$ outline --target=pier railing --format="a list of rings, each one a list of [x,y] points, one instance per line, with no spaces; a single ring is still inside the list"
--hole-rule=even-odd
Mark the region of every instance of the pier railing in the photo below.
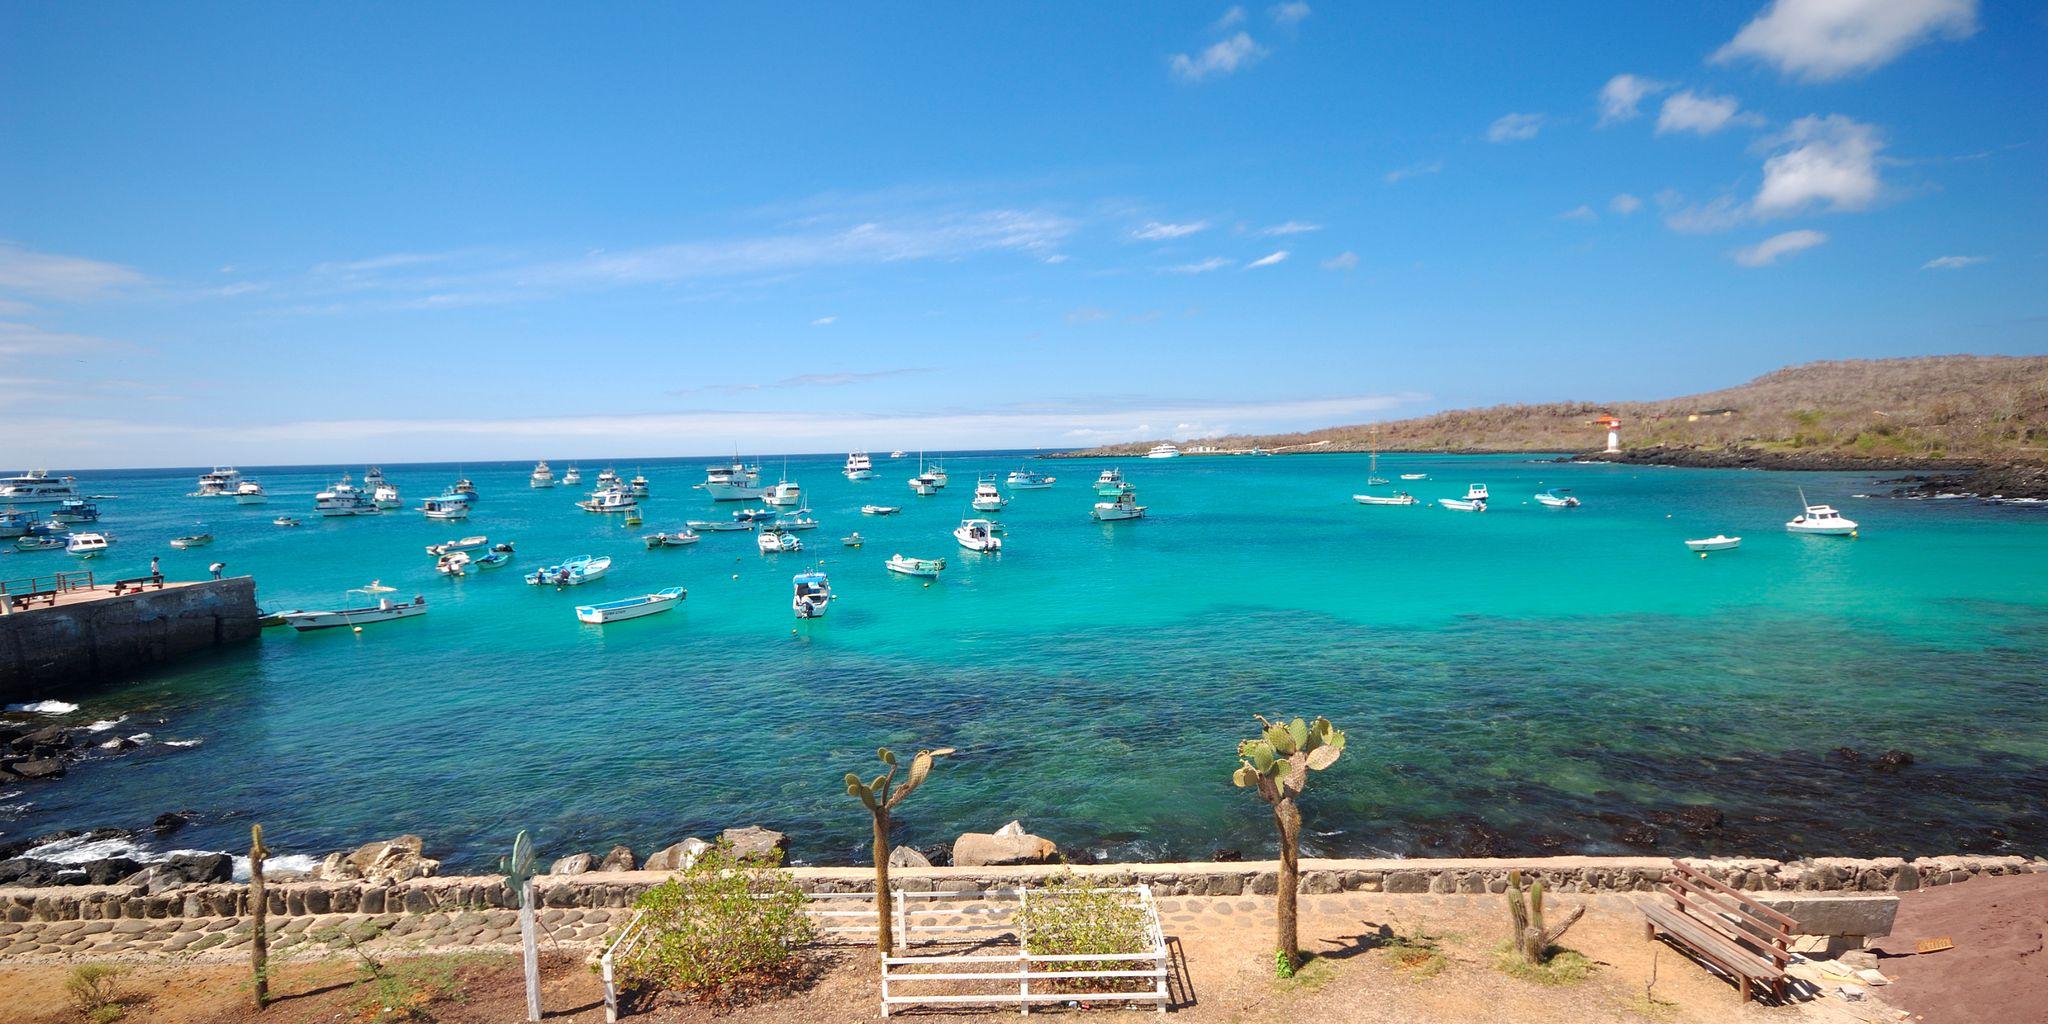
[[[27,594],[39,594],[93,588],[95,575],[89,571],[57,572],[49,576],[38,576],[9,580],[0,580],[0,597]]]

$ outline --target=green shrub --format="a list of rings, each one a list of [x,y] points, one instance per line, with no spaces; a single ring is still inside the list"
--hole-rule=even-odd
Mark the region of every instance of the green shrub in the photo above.
[[[790,874],[770,862],[734,859],[726,843],[705,852],[689,868],[643,894],[634,904],[641,910],[646,932],[616,964],[624,984],[635,989],[665,989],[729,1006],[752,992],[790,980],[802,960],[801,949],[813,939],[805,897]]]
[[[1529,963],[1515,947],[1512,942],[1500,946],[1496,965],[1502,972],[1519,979],[1553,987],[1577,984],[1591,975],[1597,966],[1594,961],[1574,950],[1552,947],[1545,962],[1538,964]]]
[[[1132,954],[1147,952],[1151,947],[1151,918],[1140,899],[1126,887],[1064,873],[1048,878],[1043,887],[1027,891],[1018,925],[1025,953],[1035,955]],[[1148,969],[1152,963],[1132,960],[1060,961],[1038,965],[1042,970],[1125,971]],[[1086,989],[1136,992],[1153,986],[1150,980],[1142,978],[1095,978],[1057,984]]]
[[[397,960],[389,965],[364,958],[361,977],[352,988],[357,1019],[365,1021],[404,1021],[427,1022],[435,1020],[435,1004],[460,998],[458,971],[463,959],[447,957],[417,957]]]
[[[116,982],[121,972],[119,967],[108,964],[88,963],[78,965],[71,970],[65,981],[65,991],[72,1005],[80,1014],[96,1024],[107,1024],[120,1018],[125,1011],[119,1002]]]

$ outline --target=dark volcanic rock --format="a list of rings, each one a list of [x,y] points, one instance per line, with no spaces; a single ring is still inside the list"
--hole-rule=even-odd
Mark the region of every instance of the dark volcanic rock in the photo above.
[[[26,858],[12,858],[0,862],[0,886],[40,886],[54,884],[63,866],[51,862]]]
[[[1217,849],[1212,852],[1212,862],[1241,862],[1243,858],[1242,851],[1235,849]]]
[[[93,885],[111,885],[116,884],[143,869],[144,865],[138,861],[123,857],[109,857],[74,866],[84,870],[86,883]]]
[[[942,867],[951,865],[951,844],[932,844],[917,849],[928,860],[931,865]]]
[[[1622,843],[1635,846],[1653,847],[1659,845],[1662,836],[1657,828],[1647,823],[1639,823],[1623,830],[1618,837]]]
[[[1864,759],[1864,755],[1856,749],[1846,746],[1834,748],[1831,753],[1832,757],[1843,762],[1851,764],[1860,764]]]
[[[19,778],[30,780],[53,779],[61,777],[66,773],[65,763],[55,757],[45,757],[38,759],[17,761],[7,766],[7,770]]]
[[[1685,831],[1696,835],[1709,834],[1722,828],[1724,821],[1723,812],[1716,808],[1702,805],[1694,805],[1681,810],[1675,817],[1676,824]]]
[[[155,835],[160,837],[167,836],[182,828],[189,823],[191,812],[167,812],[158,816],[152,823],[151,830]]]
[[[1875,768],[1880,771],[1896,771],[1914,764],[1914,758],[1910,753],[1900,750],[1888,750],[1878,758]]]

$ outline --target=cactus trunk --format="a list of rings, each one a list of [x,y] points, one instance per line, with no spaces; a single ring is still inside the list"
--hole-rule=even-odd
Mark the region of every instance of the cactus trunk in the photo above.
[[[876,808],[873,817],[873,851],[876,873],[876,903],[878,922],[877,942],[880,955],[886,957],[893,954],[893,915],[888,873],[891,851],[889,842],[890,816],[886,807]]]
[[[1298,842],[1301,816],[1293,796],[1284,796],[1274,804],[1274,815],[1279,830],[1281,862],[1276,889],[1276,918],[1278,950],[1285,959],[1290,971],[1300,966],[1301,959],[1297,931],[1297,895],[1299,884]]]
[[[264,861],[268,853],[262,842],[262,826],[252,825],[252,843],[249,854],[250,870],[249,896],[251,907],[253,928],[251,954],[254,998],[258,1009],[266,1008],[268,1001],[267,968],[268,941],[267,936],[267,897],[265,892]]]

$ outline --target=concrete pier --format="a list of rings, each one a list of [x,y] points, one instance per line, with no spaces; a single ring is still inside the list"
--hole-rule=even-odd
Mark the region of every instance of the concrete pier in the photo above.
[[[160,587],[120,592],[110,583],[62,589],[51,601],[0,613],[0,703],[19,703],[154,667],[191,653],[255,639],[259,631],[254,579],[246,577],[183,583],[166,581]]]

